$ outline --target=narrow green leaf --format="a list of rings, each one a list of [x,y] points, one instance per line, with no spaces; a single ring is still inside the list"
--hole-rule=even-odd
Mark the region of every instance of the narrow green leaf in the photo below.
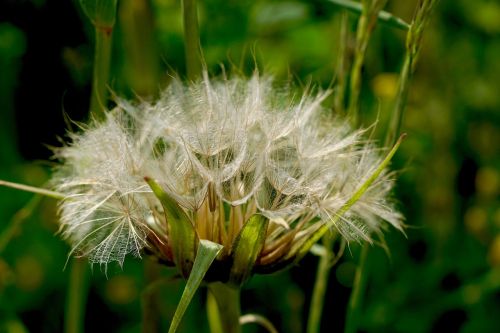
[[[176,332],[182,318],[195,293],[199,287],[206,273],[214,260],[223,247],[222,245],[206,240],[201,240],[199,244],[197,253],[191,273],[189,276],[180,301],[177,307],[168,332],[172,333]]]
[[[390,13],[385,11],[380,11],[378,15],[378,20],[381,22],[393,27],[405,30],[409,29],[410,25],[401,18],[397,17]],[[347,0],[328,0],[328,1],[344,8],[358,15],[361,15],[363,8],[362,4],[358,2]]]
[[[255,263],[264,245],[268,223],[268,219],[261,215],[254,215],[245,223],[235,241],[232,248],[232,252],[233,262],[230,273],[230,283],[234,284],[238,286],[245,282],[250,277]]]
[[[196,248],[199,240],[193,225],[184,211],[163,189],[159,184],[149,177],[145,177],[145,180],[161,203],[163,207],[169,228],[169,242],[172,247],[172,251],[175,263],[185,278],[189,277],[195,257]]]
[[[347,212],[363,195],[371,185],[380,175],[387,166],[401,144],[406,134],[402,134],[391,150],[385,158],[369,177],[356,191],[352,196],[339,210],[329,223],[325,223],[317,228],[309,237],[305,237],[302,242],[297,242],[292,248],[285,260],[292,258],[296,262],[302,258],[311,248],[315,243],[321,239],[324,235],[333,225],[339,221],[343,214]]]

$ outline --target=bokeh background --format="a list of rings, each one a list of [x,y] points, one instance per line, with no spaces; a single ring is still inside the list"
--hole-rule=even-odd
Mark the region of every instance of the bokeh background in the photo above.
[[[364,299],[360,327],[364,332],[500,332],[500,2],[493,0],[440,0],[425,34],[419,64],[413,81],[403,130],[409,134],[392,166],[400,171],[396,194],[408,223],[407,236],[390,229],[386,236],[389,253],[378,247],[370,250],[368,288]],[[46,0],[1,0],[0,5],[0,178],[37,186],[47,184],[52,164],[50,146],[58,146],[68,128],[67,119],[82,121],[87,117],[93,52],[93,30],[76,1]],[[251,73],[255,67],[284,81],[291,80],[299,86],[310,81],[324,88],[331,86],[338,56],[340,10],[326,0],[229,0],[199,0],[201,40],[207,65],[213,75],[225,70]],[[57,207],[55,201],[0,187],[0,332],[62,332],[70,268],[64,269],[70,247],[58,238]],[[119,0],[119,12],[114,37],[111,89],[122,96],[147,98],[148,93],[157,94],[175,72],[182,76],[185,72],[180,0]],[[152,275],[163,280],[160,286],[149,290],[165,330],[173,313],[184,283],[174,277],[174,272],[146,260],[130,258],[123,267],[109,266],[107,274],[99,267],[87,268],[88,298],[85,326],[87,332],[139,332],[141,328],[141,299]],[[303,333],[318,259],[310,254],[298,266],[275,275],[254,277],[243,291],[243,312],[257,312],[269,318],[281,332]],[[381,139],[397,87],[397,78],[404,52],[405,32],[379,24],[371,40],[364,70],[361,111],[363,125],[369,126],[379,117],[376,133]],[[341,332],[360,247],[352,243],[340,262],[333,268],[325,303],[322,332]],[[192,303],[180,332],[207,332],[203,289]],[[410,22],[417,0],[390,1],[385,9]],[[351,31],[355,28],[356,17],[349,14]],[[258,328],[248,326],[244,332],[259,332]],[[352,34],[347,47],[352,51],[354,40]]]

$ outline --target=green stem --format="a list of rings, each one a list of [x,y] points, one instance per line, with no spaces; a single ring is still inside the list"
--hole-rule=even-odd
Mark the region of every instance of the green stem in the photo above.
[[[201,48],[199,36],[199,31],[196,0],[182,0],[185,45],[185,53],[187,76],[189,80],[195,80],[201,76],[201,68],[202,63]]]
[[[369,254],[369,244],[365,243],[362,248],[360,259],[355,275],[353,287],[349,301],[346,320],[346,324],[345,328],[344,333],[353,333],[357,332],[359,320],[360,308],[361,310],[362,297],[365,292],[368,273],[367,268],[367,258]]]
[[[331,263],[333,258],[333,254],[331,251],[333,244],[333,238],[328,234],[323,237],[323,245],[326,251],[320,256],[313,292],[307,326],[307,333],[316,333],[320,332],[322,314],[324,301],[331,269],[332,267]]]
[[[407,103],[410,83],[417,61],[422,42],[423,32],[431,14],[434,6],[438,0],[421,0],[419,6],[413,19],[407,34],[406,45],[406,51],[402,69],[400,74],[398,92],[393,110],[392,111],[390,123],[388,128],[385,142],[387,146],[392,145],[395,141],[400,132]]]
[[[68,286],[65,316],[65,333],[80,333],[84,332],[84,318],[87,296],[89,285],[87,263],[84,259],[75,259],[72,263],[70,271],[70,278]]]
[[[222,332],[227,333],[241,333],[241,327],[239,322],[241,314],[240,307],[240,289],[232,287],[226,284],[217,282],[208,285],[209,292],[213,295],[217,304],[218,312],[220,320],[220,327],[222,327]]]
[[[221,320],[220,315],[215,297],[212,293],[213,292],[208,291],[207,294],[207,305],[206,303],[208,321],[209,323],[210,333],[224,333]]]
[[[345,100],[346,86],[348,66],[347,48],[348,38],[348,17],[346,12],[342,13],[340,26],[339,49],[337,64],[336,69],[336,87],[334,97],[334,105],[335,111],[339,114],[345,114]]]
[[[351,71],[350,82],[350,91],[348,111],[348,115],[355,125],[358,123],[359,99],[361,91],[361,87],[362,77],[361,73],[369,40],[375,26],[379,12],[385,4],[387,0],[365,0],[363,3],[363,10],[358,22],[356,37],[356,47],[355,54]]]
[[[413,60],[410,52],[407,52],[405,58],[402,70],[401,70],[399,86],[395,104],[391,117],[389,127],[386,134],[385,145],[388,146],[393,145],[396,139],[400,132],[404,114],[406,107],[407,102],[410,83],[411,75],[411,69]]]
[[[105,110],[107,109],[108,87],[111,57],[112,39],[112,26],[108,27],[100,26],[95,25],[95,50],[94,59],[93,82],[90,104],[90,111],[93,117],[99,120],[103,119],[105,115]]]
[[[11,240],[19,233],[23,223],[27,218],[31,216],[43,197],[39,195],[36,195],[31,198],[29,202],[17,212],[11,220],[9,224],[0,234],[0,255],[3,252]]]
[[[122,43],[124,48],[126,65],[124,71],[126,75],[128,87],[136,94],[142,97],[149,97],[157,95],[160,69],[159,68],[159,58],[155,33],[154,20],[151,0],[120,0],[119,15],[122,32]]]
[[[53,191],[42,188],[35,187],[27,185],[16,183],[11,182],[3,180],[0,180],[0,186],[3,186],[12,188],[24,191],[42,195],[43,196],[49,197],[57,200],[61,200],[65,197],[63,194]]]

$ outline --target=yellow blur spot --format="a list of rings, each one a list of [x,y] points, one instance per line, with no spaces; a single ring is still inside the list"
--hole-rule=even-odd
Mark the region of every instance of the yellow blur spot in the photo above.
[[[494,238],[494,239],[490,246],[488,257],[490,264],[495,267],[500,267],[500,234]]]
[[[138,296],[138,292],[136,284],[134,279],[130,277],[124,276],[116,276],[107,281],[105,292],[107,299],[111,302],[118,305],[124,305],[132,303]]]
[[[45,274],[43,267],[38,260],[34,257],[29,255],[25,255],[17,259],[14,266],[14,273],[16,277],[16,284],[18,288],[27,291],[33,291],[39,288],[43,283],[44,278]]]
[[[497,195],[500,185],[500,176],[496,169],[485,167],[479,170],[476,179],[476,184],[477,192],[481,195],[488,197],[494,197]]]
[[[373,79],[372,84],[373,91],[376,96],[382,99],[391,99],[395,97],[397,93],[398,85],[398,76],[393,73],[383,73],[378,75]]]
[[[493,222],[496,227],[500,229],[500,208],[497,208],[494,214],[493,218]]]
[[[470,207],[466,212],[464,218],[464,222],[466,227],[469,232],[475,235],[479,235],[483,233],[486,229],[487,225],[487,212],[483,209],[479,207]]]

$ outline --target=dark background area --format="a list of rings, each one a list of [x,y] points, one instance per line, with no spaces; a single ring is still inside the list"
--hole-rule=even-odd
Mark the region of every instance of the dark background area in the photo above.
[[[418,67],[413,81],[403,130],[409,134],[392,166],[400,172],[396,194],[408,225],[406,237],[391,229],[386,235],[389,253],[378,247],[370,251],[369,266],[370,275],[360,328],[366,332],[494,332],[500,329],[500,153],[500,3],[496,1],[440,0],[426,32]],[[50,177],[51,153],[49,146],[58,146],[68,127],[67,120],[84,121],[87,115],[92,69],[92,29],[75,1],[37,0],[3,0],[0,4],[0,178],[43,187]],[[210,73],[220,73],[222,63],[226,69],[237,68],[248,74],[257,66],[261,71],[271,73],[279,80],[312,81],[325,88],[332,82],[337,57],[340,10],[326,1],[235,1],[207,0],[200,3],[200,30],[203,49]],[[32,199],[32,195],[0,187],[0,332],[62,332],[69,271],[64,269],[69,247],[55,234],[58,230],[56,201]],[[85,325],[88,332],[136,332],[140,330],[141,311],[140,300],[147,281],[143,271],[155,270],[157,275],[171,277],[175,273],[167,268],[157,267],[146,259],[128,259],[123,268],[111,266],[106,274],[95,266],[89,278],[90,288]],[[310,254],[295,268],[275,275],[254,277],[243,291],[243,312],[256,312],[266,316],[283,332],[303,332],[315,275],[317,258]],[[365,66],[361,105],[363,125],[369,126],[380,116],[377,134],[382,139],[396,89],[398,72],[404,55],[405,32],[380,24],[371,40]],[[153,37],[148,52],[155,52],[148,64],[158,72],[157,91],[168,82],[168,74],[185,72],[180,2],[171,0],[140,1],[151,6]],[[345,312],[360,248],[352,243],[342,259],[332,271],[325,303],[322,332],[342,331]],[[131,0],[122,0],[114,40],[111,89],[121,96],[134,96],[143,72],[128,54],[136,45],[130,40],[125,9]],[[173,313],[184,283],[174,277],[157,291],[157,304],[166,327]],[[191,305],[180,332],[207,332],[203,292]],[[389,1],[387,10],[409,21],[417,1]],[[350,15],[351,28],[355,28],[356,16]],[[244,332],[258,332],[257,328],[248,326]]]

